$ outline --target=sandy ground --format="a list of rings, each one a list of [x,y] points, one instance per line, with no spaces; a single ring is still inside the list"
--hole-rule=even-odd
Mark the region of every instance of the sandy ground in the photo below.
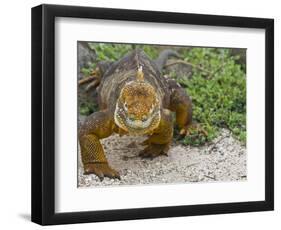
[[[78,173],[78,187],[105,186],[126,185],[149,184],[172,183],[228,181],[238,181],[247,179],[246,160],[246,148],[238,141],[232,137],[229,131],[225,129],[221,131],[221,135],[210,144],[205,146],[197,147],[184,146],[179,144],[174,143],[169,152],[168,156],[161,156],[152,160],[148,159],[142,159],[138,156],[138,152],[144,147],[138,144],[145,140],[141,137],[133,137],[125,136],[121,137],[114,135],[101,141],[103,145],[110,165],[115,169],[119,171],[121,176],[121,180],[105,178],[102,182],[96,175],[83,175],[83,168],[79,152]]]

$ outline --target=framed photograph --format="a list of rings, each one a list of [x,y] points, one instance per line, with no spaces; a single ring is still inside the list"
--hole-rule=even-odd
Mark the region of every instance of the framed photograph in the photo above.
[[[239,17],[116,9],[50,5],[40,5],[32,9],[32,221],[42,225],[185,216],[274,210],[274,30],[274,19]]]

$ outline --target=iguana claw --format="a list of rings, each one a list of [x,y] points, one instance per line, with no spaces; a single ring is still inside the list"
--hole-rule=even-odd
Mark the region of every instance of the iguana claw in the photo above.
[[[156,144],[151,144],[144,149],[139,152],[139,156],[143,158],[148,158],[153,159],[161,155],[166,155],[167,157],[168,153],[169,145],[163,144],[164,145]]]
[[[208,135],[207,131],[203,128],[197,123],[191,123],[193,124],[186,126],[188,127],[185,127],[180,130],[180,135],[182,136],[186,136],[188,135],[193,131],[191,130],[196,131],[203,134],[204,136],[208,136]]]
[[[120,179],[120,173],[110,167],[108,164],[109,163],[88,163],[90,164],[85,164],[84,169],[84,173],[85,175],[90,174],[94,174],[98,176],[101,181],[105,178],[103,177],[115,178]]]

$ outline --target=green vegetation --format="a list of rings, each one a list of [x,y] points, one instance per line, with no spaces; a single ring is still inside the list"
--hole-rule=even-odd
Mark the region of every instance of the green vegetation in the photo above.
[[[236,63],[238,56],[231,56],[230,49],[204,48],[193,48],[187,51],[183,51],[184,60],[201,67],[203,69],[193,68],[192,79],[183,79],[179,78],[178,82],[184,87],[186,88],[193,101],[193,115],[195,120],[201,125],[203,129],[207,131],[208,135],[204,135],[196,129],[182,141],[186,144],[198,144],[198,145],[211,140],[217,136],[219,128],[229,128],[235,136],[240,140],[245,143],[246,139],[246,76],[240,65]],[[202,71],[202,69],[207,70],[208,73]]]
[[[181,84],[192,98],[193,104],[193,117],[202,129],[195,128],[190,130],[190,135],[180,139],[178,133],[177,129],[175,133],[175,139],[184,144],[201,145],[214,139],[218,134],[220,128],[227,128],[233,133],[235,137],[244,143],[246,142],[246,84],[245,63],[241,63],[239,55],[232,55],[231,49],[221,48],[203,48],[179,47],[178,52],[186,63],[184,65],[192,65],[192,73],[191,77],[186,77],[180,76],[175,70],[168,68],[164,70],[169,76],[175,78],[178,83]],[[91,48],[96,51],[98,58],[97,62],[104,60],[118,60],[135,47],[143,49],[150,58],[155,59],[158,55],[165,47],[161,46],[117,44],[90,43]],[[84,105],[80,110],[80,114],[86,114],[90,111],[95,111],[97,108],[88,108]],[[88,69],[83,69],[82,71],[87,77],[97,64],[95,63]]]

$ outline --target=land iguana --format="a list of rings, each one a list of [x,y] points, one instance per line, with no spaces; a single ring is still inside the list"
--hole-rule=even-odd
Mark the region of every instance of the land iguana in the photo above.
[[[103,148],[100,139],[108,137],[114,133],[132,135],[144,135],[148,137],[143,144],[147,146],[138,154],[144,158],[153,158],[163,154],[167,155],[173,136],[173,129],[172,112],[176,113],[176,122],[180,129],[180,134],[184,135],[187,133],[192,121],[192,103],[190,98],[184,89],[172,79],[162,76],[161,71],[168,57],[175,55],[175,52],[170,50],[164,50],[155,61],[151,60],[141,49],[136,49],[119,60],[115,62],[102,62],[97,65],[93,79],[85,79],[80,82],[82,84],[93,81],[88,85],[97,86],[99,111],[92,113],[79,128],[79,140],[83,165],[85,174],[96,174],[101,180],[105,177],[114,178],[120,178],[119,172],[114,169],[109,165]]]

